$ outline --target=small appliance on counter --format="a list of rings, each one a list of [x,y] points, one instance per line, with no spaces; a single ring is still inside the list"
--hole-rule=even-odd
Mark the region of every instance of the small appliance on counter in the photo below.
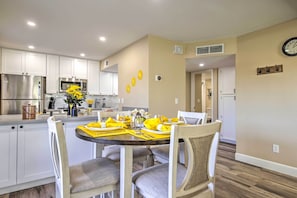
[[[50,100],[48,105],[48,109],[55,109],[55,98],[54,97],[50,97]]]

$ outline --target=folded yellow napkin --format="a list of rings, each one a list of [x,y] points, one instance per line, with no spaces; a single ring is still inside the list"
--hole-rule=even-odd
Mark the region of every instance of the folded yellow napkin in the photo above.
[[[132,122],[131,121],[131,117],[127,115],[125,116],[120,116],[118,117],[118,121]]]
[[[112,118],[108,118],[105,123],[105,127],[107,128],[112,127],[116,127],[127,128],[127,125],[126,124],[121,122],[117,122]],[[102,127],[102,123],[100,122],[91,122],[89,123],[85,126],[92,128],[100,128]]]
[[[146,119],[143,123],[146,128],[152,130],[157,130],[158,123],[159,124],[161,124],[161,122],[160,118],[148,118],[150,119]]]
[[[76,127],[81,130],[85,133],[92,137],[96,138],[101,137],[113,136],[118,135],[128,134],[128,130],[127,132],[126,129],[111,130],[103,131],[96,131],[85,128],[85,126],[80,125],[80,126]]]
[[[91,122],[86,125],[87,127],[96,128],[101,128],[101,123],[99,122]]]
[[[157,130],[159,131],[163,131],[163,132],[167,131],[171,131],[171,125],[168,125],[161,124],[157,125]]]
[[[116,119],[115,121],[114,119],[110,117],[105,121],[106,125],[108,123],[116,123]]]
[[[175,118],[171,118],[171,122],[178,122],[179,120],[177,117]]]
[[[161,122],[168,122],[168,118],[166,116],[162,115],[160,117]]]

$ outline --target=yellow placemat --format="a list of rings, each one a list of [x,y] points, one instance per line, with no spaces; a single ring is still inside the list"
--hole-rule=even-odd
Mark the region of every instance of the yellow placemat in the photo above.
[[[128,133],[136,137],[141,138],[147,140],[155,140],[164,139],[168,139],[170,138],[170,134],[157,134],[149,132],[144,129],[139,130],[141,131],[133,130],[126,130]]]
[[[125,129],[121,129],[123,128],[113,130],[105,131],[96,131],[85,128],[85,126],[81,125],[80,126],[76,127],[92,137],[96,137],[94,138],[100,137],[104,137],[118,135],[126,134],[130,133]]]

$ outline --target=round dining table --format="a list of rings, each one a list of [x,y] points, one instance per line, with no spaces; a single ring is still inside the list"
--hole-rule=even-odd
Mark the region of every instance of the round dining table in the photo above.
[[[133,147],[138,146],[146,146],[155,145],[170,144],[170,138],[161,139],[147,140],[134,136],[130,134],[124,134],[111,136],[97,137],[96,138],[88,135],[82,130],[76,127],[76,136],[81,139],[92,142],[107,145],[121,145],[120,154],[120,197],[125,198],[132,197],[133,193],[132,192],[132,181],[133,159]]]

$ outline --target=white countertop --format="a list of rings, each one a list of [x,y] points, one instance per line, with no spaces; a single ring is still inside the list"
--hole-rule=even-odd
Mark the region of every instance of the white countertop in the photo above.
[[[0,124],[3,125],[17,124],[34,123],[42,123],[46,122],[48,117],[49,117],[49,114],[38,114],[36,115],[36,119],[24,120],[22,118],[22,114],[17,114],[15,115],[0,115]],[[63,122],[80,121],[85,121],[83,120],[90,121],[96,121],[97,119],[97,112],[92,112],[92,115],[85,115],[87,114],[82,115],[80,114],[76,117],[72,117],[68,116],[65,114],[54,114],[57,120],[62,120]]]

